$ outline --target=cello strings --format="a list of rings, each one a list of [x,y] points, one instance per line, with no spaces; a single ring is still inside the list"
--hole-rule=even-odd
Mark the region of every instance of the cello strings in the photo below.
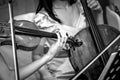
[[[100,34],[96,24],[95,23],[94,18],[90,9],[90,8],[87,7],[87,2],[83,1],[80,2],[83,3],[83,8],[85,12],[87,20],[89,24],[91,32],[93,36],[93,38],[95,42],[96,46],[98,50],[98,52],[102,51],[105,46]],[[104,55],[103,57],[102,55],[101,59],[103,66],[104,66],[107,61],[108,58],[105,57],[105,55],[107,56],[109,55],[107,54]]]
[[[105,53],[105,51],[106,51],[116,42],[120,39],[120,35],[118,35],[106,48],[96,57],[85,67],[73,78],[72,79],[72,80],[76,80],[77,78],[78,77],[86,70],[96,61],[99,57]]]

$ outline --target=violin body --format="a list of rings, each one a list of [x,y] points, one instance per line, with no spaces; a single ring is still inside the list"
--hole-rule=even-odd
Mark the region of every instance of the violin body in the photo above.
[[[15,35],[15,38],[18,50],[20,47],[22,50],[22,47],[24,51],[26,49],[27,50],[31,50],[32,51],[39,43],[40,42],[40,38],[39,37],[35,37],[28,35]],[[3,27],[1,24],[0,29],[1,29],[0,36],[0,40],[1,46],[8,45],[12,45],[11,42],[11,33],[10,24],[8,23],[9,24],[5,24]],[[29,21],[24,20],[20,20],[18,21],[14,21],[14,28],[15,26],[28,29],[37,30],[38,30],[37,26],[33,23]],[[17,31],[19,31],[15,29],[15,33]]]
[[[90,27],[88,27],[84,29],[77,34],[76,35],[74,38],[82,41],[84,43],[79,47],[75,47],[75,50],[71,49],[70,51],[71,55],[70,59],[73,66],[76,71],[77,72],[81,71],[90,61],[96,57],[99,53],[96,49],[94,41],[90,33]],[[120,34],[120,32],[114,28],[110,26],[104,25],[99,25],[98,28],[99,30],[105,45],[106,46],[114,39]],[[85,72],[85,73],[89,79],[90,80],[97,80],[101,73],[101,72],[103,69],[101,66],[101,64],[99,60],[96,60],[98,61],[94,61],[96,62],[90,66]],[[117,50],[118,50],[118,48],[120,45],[120,40],[118,41],[108,49],[108,51],[109,57],[111,53]]]
[[[16,39],[21,41],[20,42],[19,44],[22,45],[29,47],[31,47],[35,46],[39,44],[40,38],[31,36],[21,35],[16,35]],[[22,20],[18,20],[20,21],[17,21],[13,24],[20,27],[34,30],[38,30],[38,28],[33,22]]]

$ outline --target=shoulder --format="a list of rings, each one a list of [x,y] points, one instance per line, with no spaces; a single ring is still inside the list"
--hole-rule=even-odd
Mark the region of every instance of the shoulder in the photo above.
[[[34,19],[37,24],[38,21],[44,23],[42,22],[47,22],[53,24],[57,22],[53,20],[47,13],[47,12],[44,11],[42,12],[37,13]]]
[[[35,17],[34,16],[34,21],[35,23],[38,27],[40,29],[51,32],[53,30],[54,30],[59,23],[52,19],[45,11],[40,11],[42,12],[37,13]]]
[[[33,22],[34,16],[35,18],[35,13],[34,12],[30,12],[30,13],[23,14],[15,16],[14,19],[17,20],[25,20]]]
[[[83,8],[81,3],[80,0],[78,0],[75,4],[78,9],[79,9],[80,13],[83,13]]]

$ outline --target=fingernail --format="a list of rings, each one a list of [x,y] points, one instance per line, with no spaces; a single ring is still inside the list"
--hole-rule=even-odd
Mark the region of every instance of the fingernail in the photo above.
[[[65,34],[68,36],[68,33]]]

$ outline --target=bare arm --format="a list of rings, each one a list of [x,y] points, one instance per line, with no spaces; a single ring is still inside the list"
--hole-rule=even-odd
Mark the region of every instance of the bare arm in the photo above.
[[[20,69],[20,76],[21,80],[25,79],[26,78],[42,67],[42,66],[51,60],[52,60],[52,58],[56,55],[59,50],[61,50],[63,45],[65,45],[67,38],[67,37],[62,36],[61,38],[60,35],[56,34],[58,35],[58,39],[56,43],[52,45],[46,55],[45,55],[41,58],[24,67]],[[40,50],[38,49],[37,49],[38,51]]]
[[[100,24],[104,24],[103,16],[103,12],[102,8],[100,4],[97,0],[87,0],[88,4],[88,5],[92,10],[95,15],[96,16],[94,16],[97,24],[99,25]]]
[[[20,69],[20,76],[21,80],[26,78],[32,74],[37,70],[42,67],[42,66],[48,62],[52,59],[52,56],[47,54],[45,55],[41,58],[37,60],[26,66]],[[49,52],[48,51],[48,53],[49,53]]]

